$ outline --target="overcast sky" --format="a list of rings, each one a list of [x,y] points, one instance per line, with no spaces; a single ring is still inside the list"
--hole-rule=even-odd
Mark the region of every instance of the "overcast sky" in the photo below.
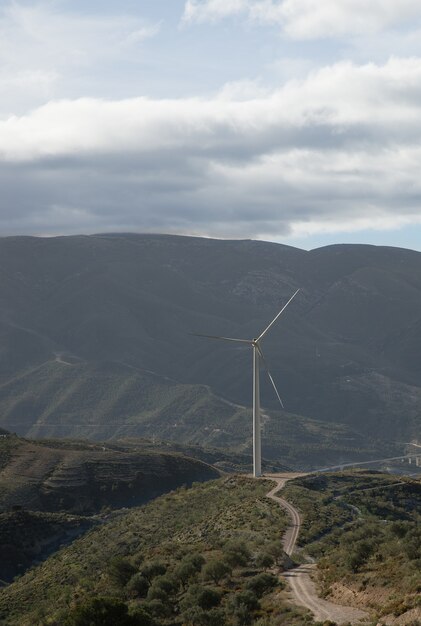
[[[181,233],[230,238],[260,238],[308,248],[335,242],[361,242],[421,248],[421,0],[171,0],[90,0],[0,1],[0,234],[44,235],[120,231]]]

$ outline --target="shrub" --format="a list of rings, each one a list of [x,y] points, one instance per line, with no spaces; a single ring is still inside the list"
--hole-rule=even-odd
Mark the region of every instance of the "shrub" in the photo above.
[[[108,570],[109,576],[114,583],[121,587],[125,586],[132,577],[136,572],[136,568],[125,558],[119,557],[115,557],[110,560]]]
[[[162,562],[158,561],[151,561],[143,564],[140,569],[140,572],[148,581],[150,585],[152,581],[155,577],[165,574],[166,570],[165,566]]]
[[[202,588],[197,595],[197,604],[203,609],[208,610],[215,607],[219,605],[221,600],[222,594],[217,590],[207,587],[209,588]]]
[[[155,586],[155,584],[152,584],[148,591],[147,596],[148,601],[157,600],[159,600],[164,603],[168,603],[168,595],[163,589],[158,586]]]
[[[251,591],[255,593],[257,597],[261,597],[263,594],[272,589],[279,584],[278,578],[271,574],[267,573],[262,573],[255,576],[248,581],[246,585],[246,589]]]
[[[224,612],[218,609],[214,609],[210,611],[205,611],[199,607],[189,607],[183,614],[183,622],[189,626],[225,626],[226,622]]]
[[[152,622],[147,614],[138,612],[136,615],[129,615],[127,605],[120,601],[108,598],[102,598],[99,597],[87,599],[84,603],[73,609],[64,621],[62,626],[114,626],[117,624],[120,626],[152,626]]]
[[[166,593],[170,595],[178,591],[179,587],[179,583],[177,579],[173,576],[165,575],[161,575],[154,578],[153,583],[153,587],[162,589]]]
[[[267,568],[271,567],[274,563],[274,556],[268,552],[264,551],[257,554],[255,561],[257,567],[266,568]]]
[[[199,553],[194,553],[185,557],[183,560],[183,562],[191,564],[195,569],[198,572],[200,572],[205,562],[205,560],[203,556]]]
[[[146,578],[140,573],[136,573],[129,581],[126,586],[126,589],[129,595],[133,597],[142,597],[140,598],[146,597],[149,588],[149,584]]]
[[[191,607],[198,606],[204,610],[208,610],[215,607],[220,603],[222,595],[218,590],[208,587],[203,587],[199,585],[192,585],[183,599],[181,605],[182,609],[186,610]]]
[[[228,564],[221,560],[213,559],[206,564],[203,569],[203,576],[205,580],[213,580],[217,585],[220,580],[226,576],[231,573],[231,569]]]
[[[241,541],[235,541],[233,540],[226,543],[223,549],[225,557],[226,562],[233,567],[238,566],[247,566],[251,558],[251,555],[249,549],[245,543]]]
[[[167,604],[158,599],[152,599],[147,601],[144,606],[148,613],[150,613],[154,616],[158,618],[165,618],[170,616],[172,612],[171,607]]]
[[[245,590],[237,593],[233,594],[229,597],[227,605],[231,612],[235,613],[238,608],[242,606],[246,607],[248,611],[253,611],[259,609],[259,602],[255,593],[249,590]]]
[[[174,573],[175,579],[179,579],[184,588],[190,580],[197,575],[197,570],[193,563],[184,560],[175,568]]]

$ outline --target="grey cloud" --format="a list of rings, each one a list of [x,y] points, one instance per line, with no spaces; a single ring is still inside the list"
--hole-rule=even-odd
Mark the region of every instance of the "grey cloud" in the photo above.
[[[420,219],[421,184],[419,177],[421,155],[419,118],[421,103],[414,100],[415,84],[421,88],[421,60],[394,60],[383,66],[354,66],[343,63],[310,76],[307,80],[290,84],[267,97],[238,102],[216,98],[205,101],[192,99],[154,102],[143,99],[114,102],[87,100],[52,103],[28,116],[0,123],[0,227],[2,234],[93,232],[119,230],[182,232],[222,236],[255,237],[270,234],[274,237],[302,229],[355,228],[372,220],[379,228]],[[406,82],[412,86],[407,95]]]

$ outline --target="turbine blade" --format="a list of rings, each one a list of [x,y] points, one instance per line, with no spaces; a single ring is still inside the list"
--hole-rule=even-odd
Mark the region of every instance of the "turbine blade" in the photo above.
[[[256,341],[260,341],[266,334],[269,330],[292,301],[299,292],[300,290],[299,288],[288,301],[272,321],[265,329],[261,334],[256,340]]]
[[[194,333],[189,333],[190,336],[200,337],[204,338],[220,340],[235,342],[245,343],[250,345],[253,342],[250,340],[232,338],[220,336],[214,336],[202,334]]]
[[[273,378],[271,374],[267,363],[260,346],[256,343],[256,346],[263,363],[270,381],[272,385],[282,408],[283,409],[284,409],[284,405],[280,396]]]

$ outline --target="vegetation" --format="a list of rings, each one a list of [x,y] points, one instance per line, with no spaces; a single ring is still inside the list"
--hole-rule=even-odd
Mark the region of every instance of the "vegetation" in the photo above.
[[[233,476],[203,484],[196,484],[190,489],[181,488],[138,509],[134,509],[103,526],[94,529],[3,590],[0,595],[0,619],[7,626],[62,625],[67,618],[71,626],[83,626],[92,612],[107,615],[119,610],[128,624],[242,625],[265,617],[278,625],[288,614],[289,624],[298,626],[307,622],[301,611],[291,609],[282,597],[282,587],[277,576],[267,572],[258,564],[258,556],[264,551],[275,551],[278,559],[283,557],[278,542],[288,523],[284,511],[265,497],[269,483]]]
[[[189,486],[193,482],[217,478],[220,474],[214,468],[202,462],[168,450],[137,447],[106,446],[80,441],[31,441],[16,437],[0,438],[0,511],[8,511],[17,505],[26,509],[50,512],[63,511],[86,515],[100,512],[104,507],[117,508],[140,505],[154,497],[184,484]]]
[[[85,532],[96,523],[94,519],[60,513],[47,513],[31,512],[23,510],[17,510],[6,513],[0,513],[0,579],[3,583],[12,581],[14,577],[23,573],[34,563],[40,562],[61,546],[69,543]]]
[[[340,598],[346,598],[348,602],[375,608],[379,616],[392,614],[398,616],[420,606],[421,578],[421,481],[365,471],[354,471],[330,475],[326,474],[301,478],[289,483],[284,492],[286,497],[302,511],[303,525],[299,540],[305,551],[318,560],[322,586],[325,594]]]

